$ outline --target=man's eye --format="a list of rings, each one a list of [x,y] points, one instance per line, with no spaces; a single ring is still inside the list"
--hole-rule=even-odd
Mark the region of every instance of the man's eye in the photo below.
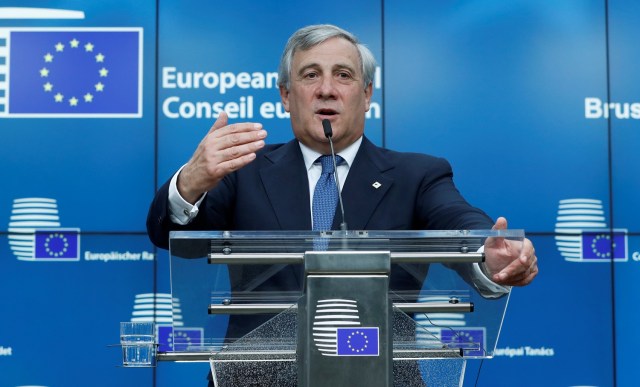
[[[305,78],[309,79],[313,79],[317,78],[317,73],[314,72],[310,72],[305,75]]]
[[[338,78],[343,79],[350,79],[351,77],[352,76],[348,73],[346,72],[341,72],[337,74]]]

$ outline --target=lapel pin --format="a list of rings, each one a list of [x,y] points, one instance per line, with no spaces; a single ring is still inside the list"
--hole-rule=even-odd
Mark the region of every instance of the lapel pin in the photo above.
[[[377,181],[373,183],[372,186],[376,189],[380,188],[383,185]]]

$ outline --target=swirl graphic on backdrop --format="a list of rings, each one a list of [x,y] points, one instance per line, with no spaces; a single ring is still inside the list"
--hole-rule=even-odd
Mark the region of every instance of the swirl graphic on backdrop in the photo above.
[[[14,200],[8,229],[9,233],[8,237],[11,250],[18,259],[25,260],[32,260],[34,256],[34,252],[35,232],[37,228],[49,228],[60,227],[60,222],[56,200],[48,198],[22,198]]]
[[[168,293],[145,293],[136,295],[131,320],[133,322],[152,322],[156,323],[156,333],[159,346],[158,350],[163,352],[172,351],[184,351],[202,347],[204,340],[204,329],[200,327],[184,327],[182,312],[179,299],[173,297]]]
[[[555,227],[555,238],[557,248],[566,261],[575,262],[599,262],[624,261],[628,261],[627,242],[627,229],[609,229],[602,201],[597,199],[574,198],[561,200],[558,207],[557,220]]]
[[[9,233],[8,238],[10,247],[13,253],[19,260],[30,261],[78,261],[80,250],[79,228],[61,228],[60,219],[56,199],[32,197],[34,198],[20,198],[14,200],[8,228]]]
[[[133,322],[154,322],[158,324],[172,324],[175,326],[183,326],[182,315],[179,298],[172,298],[172,294],[166,293],[145,293],[136,295],[131,320]]]
[[[20,260],[29,261],[78,261],[80,252],[80,237],[78,228],[61,228],[60,218],[56,199],[32,197],[14,199],[8,229],[9,233],[8,238],[10,247],[15,256]]]

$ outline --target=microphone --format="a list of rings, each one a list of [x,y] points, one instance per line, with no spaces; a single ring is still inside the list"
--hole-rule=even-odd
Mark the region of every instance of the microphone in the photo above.
[[[323,119],[322,124],[325,136],[329,141],[331,153],[332,158],[334,167],[334,177],[336,185],[338,191],[338,195],[340,207],[342,218],[342,222],[340,225],[340,229],[343,231],[347,231],[347,224],[345,219],[345,215],[343,203],[338,175],[336,157],[332,140],[332,133],[333,135],[331,124],[328,119]]]
[[[333,145],[331,141],[332,135],[332,129],[331,125],[330,120],[326,119],[322,119],[322,124],[325,136],[326,137],[328,138],[331,144],[332,156],[333,154]]]

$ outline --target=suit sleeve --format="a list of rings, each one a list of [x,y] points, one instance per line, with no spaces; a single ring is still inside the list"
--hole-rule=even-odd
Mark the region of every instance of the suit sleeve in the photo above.
[[[234,187],[235,175],[231,174],[224,178],[217,187],[207,193],[205,199],[201,204],[200,210],[198,214],[189,224],[181,225],[173,222],[169,215],[169,188],[171,180],[167,181],[156,193],[154,198],[150,206],[146,222],[148,235],[153,244],[160,248],[169,249],[169,235],[170,231],[184,230],[190,231],[201,230],[219,230],[231,228],[230,222],[233,205],[233,196],[231,193]]]
[[[426,171],[420,187],[419,200],[417,205],[421,218],[425,223],[427,229],[440,230],[465,230],[480,229],[487,230],[492,228],[494,222],[488,215],[481,210],[470,205],[462,196],[455,186],[453,179],[453,174],[451,166],[446,160],[439,158],[434,160]],[[476,273],[480,270],[473,264],[449,264],[444,265],[455,271],[469,284],[475,288],[479,294],[486,298],[497,298],[507,294],[508,290],[494,283],[485,277]]]

